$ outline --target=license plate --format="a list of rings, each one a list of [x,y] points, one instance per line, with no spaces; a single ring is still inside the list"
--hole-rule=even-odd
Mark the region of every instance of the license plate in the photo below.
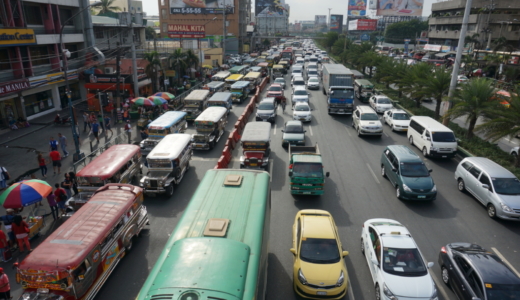
[[[251,163],[250,166],[252,166],[256,167],[257,166],[256,162],[255,164]]]
[[[262,119],[263,122],[266,122],[268,120],[266,119]]]
[[[301,121],[305,121],[305,118],[300,118]]]
[[[302,186],[312,186],[312,184],[302,184]]]
[[[423,195],[424,196],[418,196],[419,199],[422,199],[427,197]]]
[[[327,295],[327,292],[323,291],[317,291],[317,295]]]
[[[447,158],[447,156],[445,155],[441,156],[444,158]]]
[[[311,192],[302,192],[302,194],[311,194]],[[324,292],[325,294],[322,295],[326,295],[326,293],[327,292]],[[319,292],[318,291],[318,293],[319,293]]]
[[[344,112],[344,110],[339,110],[339,112]],[[326,292],[325,291],[325,293],[326,293]]]
[[[198,144],[194,146],[198,147],[203,147],[203,145],[202,145],[201,145]]]

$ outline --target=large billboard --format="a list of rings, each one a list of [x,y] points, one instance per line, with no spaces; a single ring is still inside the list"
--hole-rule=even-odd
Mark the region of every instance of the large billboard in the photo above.
[[[348,5],[348,15],[351,16],[365,16],[366,14],[367,0],[349,0]],[[374,1],[376,0],[371,0]]]
[[[360,19],[358,20],[357,21],[357,30],[375,31],[377,27],[377,20],[373,19]]]
[[[424,0],[369,0],[369,8],[376,11],[376,16],[422,16],[422,13]]]
[[[222,14],[225,6],[226,9],[226,13],[234,13],[233,0],[170,0],[170,13],[173,14]]]
[[[340,33],[342,32],[343,19],[343,15],[331,15],[330,18],[330,31],[334,31]]]
[[[326,15],[315,15],[315,25],[326,25],[326,21],[327,17]]]
[[[192,25],[172,24],[168,24],[168,37],[173,38],[204,38],[205,36],[205,26],[203,25]]]
[[[287,13],[288,13],[287,9],[282,5],[280,0],[256,0],[255,5],[255,15],[258,16],[259,14],[276,15],[283,15],[285,11]]]

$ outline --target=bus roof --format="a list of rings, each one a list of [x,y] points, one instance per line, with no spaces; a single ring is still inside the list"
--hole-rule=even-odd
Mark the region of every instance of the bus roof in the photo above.
[[[76,174],[79,177],[97,177],[103,180],[105,180],[111,177],[138,152],[140,152],[140,147],[136,145],[124,144],[117,145],[113,145],[102,153]]]
[[[208,101],[208,102],[217,101],[227,101],[232,97],[232,93],[228,92],[216,92]]]
[[[355,83],[362,86],[368,86],[373,87],[373,85],[369,80],[365,79],[357,79],[356,78]]]
[[[227,115],[227,108],[218,106],[213,106],[206,108],[195,120],[195,122],[208,121],[214,122],[214,123],[219,121],[226,113]]]
[[[218,88],[222,87],[225,83],[220,81],[213,81],[206,84],[209,88]]]
[[[186,96],[184,100],[202,100],[208,96],[210,92],[209,90],[194,90],[187,96]]]
[[[148,124],[148,128],[151,129],[163,129],[168,128],[175,124],[186,116],[187,114],[186,112],[176,111],[168,111],[150,123]]]
[[[81,209],[76,212],[56,230],[39,245],[21,263],[19,267],[22,270],[30,269],[34,270],[51,271],[63,269],[64,270],[68,267],[74,268],[81,264],[96,246],[100,244],[110,230],[115,227],[120,220],[122,216],[133,204],[136,197],[142,193],[142,189],[133,185],[112,183],[99,188],[90,199]]]
[[[241,139],[243,141],[256,141],[265,142],[270,140],[271,126],[270,122],[248,122],[245,127]]]
[[[190,290],[197,289],[204,290],[206,297],[214,297],[218,299],[253,299],[256,291],[252,289],[256,284],[262,247],[268,241],[262,241],[262,235],[269,210],[270,200],[269,174],[264,171],[220,169],[207,171],[165,247],[140,292],[138,299],[152,299],[156,295],[175,292],[176,300],[183,293],[178,290]],[[209,220],[215,218],[230,220],[225,237],[205,237],[204,232]],[[229,175],[242,175],[242,182],[237,186],[223,184]],[[233,281],[223,274],[224,270],[235,275]]]
[[[237,89],[244,88],[249,86],[249,81],[239,81],[235,82],[235,83],[231,85],[231,89]]]
[[[191,141],[191,134],[176,133],[167,135],[157,144],[147,156],[147,160],[152,159],[173,159],[177,158],[180,154],[186,147]]]
[[[233,74],[226,78],[226,80],[233,80],[237,81],[241,80],[244,76],[241,74]]]

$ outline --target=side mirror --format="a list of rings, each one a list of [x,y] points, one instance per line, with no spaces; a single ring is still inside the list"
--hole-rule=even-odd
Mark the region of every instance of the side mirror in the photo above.
[[[296,255],[297,253],[295,248],[291,248],[290,251],[293,255]]]
[[[428,170],[429,172],[430,173],[434,170],[430,169]]]
[[[292,171],[289,171],[288,176],[291,177],[293,173]]]
[[[283,128],[281,131],[282,132],[284,132]]]
[[[434,262],[428,262],[427,266],[428,268],[432,268],[434,266]]]
[[[328,177],[330,176],[330,172],[326,172],[325,176],[326,174],[326,177]]]
[[[490,188],[491,187],[487,184],[482,184],[482,188],[487,189],[489,190]]]
[[[431,138],[430,137],[426,137],[426,140],[431,141]]]
[[[349,255],[349,251],[342,251],[342,256],[344,257]]]
[[[379,263],[377,259],[376,258],[372,258],[371,261],[373,264],[379,267]]]
[[[393,172],[397,172],[397,169],[394,167],[392,167],[392,170]]]

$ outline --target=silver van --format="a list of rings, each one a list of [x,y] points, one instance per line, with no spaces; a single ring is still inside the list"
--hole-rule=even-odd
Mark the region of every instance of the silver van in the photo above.
[[[498,218],[510,220],[520,221],[520,181],[508,170],[496,163],[486,158],[480,157],[469,157],[462,160],[457,167],[455,174],[455,178],[458,184],[458,189],[462,192],[467,191],[471,194],[487,208],[488,216],[492,218]]]

